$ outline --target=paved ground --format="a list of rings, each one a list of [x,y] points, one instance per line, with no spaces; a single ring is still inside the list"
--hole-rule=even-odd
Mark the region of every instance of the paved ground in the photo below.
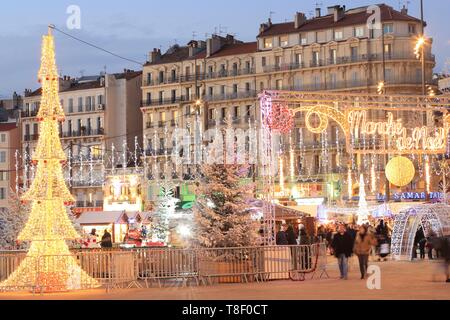
[[[351,300],[372,299],[393,300],[408,299],[413,300],[420,299],[443,300],[450,300],[450,284],[444,282],[440,264],[431,262],[383,262],[374,264],[380,266],[382,275],[381,282],[381,290],[371,290],[367,289],[366,281],[360,280],[355,260],[351,264],[350,279],[346,281],[337,279],[338,275],[337,266],[333,263],[329,268],[330,279],[308,280],[304,282],[280,281],[258,284],[238,284],[211,286],[192,286],[183,288],[175,285],[170,285],[164,288],[117,290],[107,293],[103,290],[95,290],[55,295],[33,296],[27,293],[19,294],[4,293],[0,294],[0,300],[9,299],[82,300],[232,300],[274,300],[278,299],[297,300],[324,299],[328,300],[339,299]]]

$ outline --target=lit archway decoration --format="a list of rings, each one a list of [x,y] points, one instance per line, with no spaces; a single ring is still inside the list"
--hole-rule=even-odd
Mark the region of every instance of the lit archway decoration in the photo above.
[[[403,210],[399,214],[395,216],[392,238],[391,250],[393,258],[397,260],[411,260],[414,246],[414,242],[417,231],[420,226],[423,228],[425,237],[433,236],[438,237],[446,236],[450,235],[450,206],[443,204],[438,204],[434,205],[420,205]]]

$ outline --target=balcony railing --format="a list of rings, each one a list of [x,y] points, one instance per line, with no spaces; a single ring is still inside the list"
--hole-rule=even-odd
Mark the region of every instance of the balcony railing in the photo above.
[[[166,105],[175,104],[183,102],[189,102],[193,101],[193,98],[188,96],[177,96],[179,97],[175,97],[163,99],[159,99],[145,100],[141,101],[142,107],[159,106]]]
[[[240,99],[253,98],[257,96],[257,92],[253,90],[248,90],[250,91],[244,91],[226,94],[208,95],[206,95],[202,98],[206,101],[214,101],[231,100]]]
[[[37,141],[39,138],[39,134],[35,134],[31,135],[25,135],[24,137],[24,141],[26,142]]]
[[[264,66],[263,69],[264,72],[271,72],[286,71],[304,68],[312,68],[335,65],[347,64],[351,63],[372,62],[382,61],[383,57],[382,54],[365,54],[361,55],[353,55],[342,57],[333,58],[329,58],[325,60],[320,59],[316,61],[317,60],[310,60],[309,63],[292,63],[288,64],[272,65]],[[411,53],[386,53],[384,57],[386,61],[401,60],[417,60],[416,56]],[[435,56],[431,54],[427,54],[425,60],[435,62]]]
[[[24,118],[31,118],[36,117],[39,111],[40,110],[28,110],[26,111],[22,111],[21,113],[21,117]]]
[[[144,79],[143,84],[145,86],[156,86],[165,84],[182,83],[198,81],[228,77],[234,77],[238,76],[255,74],[255,68],[244,68],[236,70],[221,70],[217,72],[211,72],[195,74],[187,74],[179,76],[153,80]]]
[[[100,129],[94,129],[78,130],[63,132],[62,137],[62,138],[79,137],[97,136],[101,136],[104,135],[104,129],[102,128],[98,128]]]

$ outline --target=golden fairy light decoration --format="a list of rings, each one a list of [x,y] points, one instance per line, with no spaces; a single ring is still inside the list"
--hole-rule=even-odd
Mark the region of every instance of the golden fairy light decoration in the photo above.
[[[375,163],[372,163],[371,168],[371,189],[372,193],[375,193],[377,188],[377,181],[376,170]]]
[[[281,155],[279,158],[279,180],[280,192],[283,193],[284,193],[285,189],[284,179],[284,163],[283,158]]]
[[[394,185],[398,187],[403,187],[407,185],[412,182],[415,176],[415,169],[414,165],[411,160],[405,157],[399,157],[394,158],[390,160],[385,169],[386,176],[389,182]]]
[[[425,173],[426,189],[427,193],[430,193],[431,191],[431,183],[430,166],[430,162],[428,157],[427,156],[425,163]]]
[[[422,47],[425,43],[425,38],[423,37],[419,37],[417,41],[414,49],[414,53],[417,59],[420,59],[421,57],[421,49]]]
[[[347,181],[348,187],[348,195],[349,199],[352,199],[353,195],[353,187],[352,176],[352,172],[351,168],[349,168],[348,173]]]
[[[31,245],[27,255],[16,270],[4,282],[0,283],[0,289],[16,291],[26,288],[33,288],[42,292],[55,292],[99,287],[99,283],[83,271],[70,251],[66,241],[80,238],[67,214],[66,206],[74,201],[64,181],[62,165],[66,162],[66,157],[62,148],[59,136],[58,122],[64,122],[64,113],[59,101],[59,82],[55,58],[55,52],[54,39],[49,28],[49,34],[43,37],[41,65],[38,76],[42,87],[41,107],[37,116],[40,125],[39,140],[33,158],[33,162],[36,166],[36,176],[30,188],[22,198],[22,201],[32,201],[32,207],[29,219],[18,237],[18,241],[30,241]]]
[[[295,182],[295,153],[294,149],[292,145],[292,138],[290,141],[291,148],[290,146],[290,176],[291,182]]]

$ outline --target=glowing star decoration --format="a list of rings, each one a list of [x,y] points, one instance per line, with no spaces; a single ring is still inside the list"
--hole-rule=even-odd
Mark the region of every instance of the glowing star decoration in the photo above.
[[[394,185],[398,187],[403,187],[407,185],[413,181],[415,174],[415,168],[413,163],[408,158],[404,157],[396,157],[391,159],[387,165],[385,169],[386,176],[389,182]]]
[[[39,72],[39,80],[42,86],[42,98],[38,117],[41,122],[39,140],[32,160],[37,164],[35,178],[28,192],[22,197],[22,201],[32,201],[32,208],[28,221],[18,237],[18,241],[28,241],[32,243],[26,256],[19,266],[5,281],[0,284],[0,290],[17,291],[25,289],[35,289],[42,292],[56,292],[81,289],[86,289],[98,287],[99,283],[82,270],[66,243],[67,240],[75,240],[80,238],[67,214],[65,206],[75,202],[65,183],[63,176],[62,165],[66,160],[59,138],[58,123],[64,120],[64,115],[58,95],[59,81],[55,62],[54,39],[49,29],[49,35],[43,37],[41,68]]]
[[[359,187],[360,190],[359,195],[359,199],[357,215],[358,219],[356,224],[361,225],[368,223],[369,221],[369,211],[366,199],[364,176],[361,173]]]
[[[284,134],[289,133],[294,126],[294,116],[288,105],[279,103],[274,103],[271,108],[266,117],[266,123],[269,128],[273,131],[279,131]]]

